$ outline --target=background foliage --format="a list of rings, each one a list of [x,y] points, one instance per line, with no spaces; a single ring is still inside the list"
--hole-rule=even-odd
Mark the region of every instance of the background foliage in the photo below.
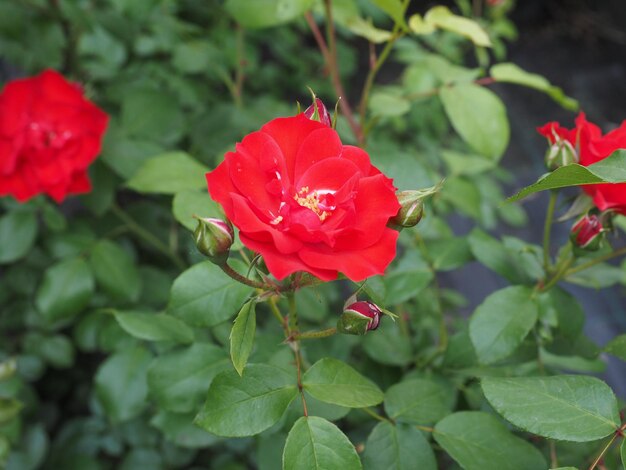
[[[83,1],[10,0],[0,3],[0,49],[6,62],[27,75],[52,67],[83,83],[89,96],[112,116],[101,157],[92,168],[95,191],[58,206],[41,197],[21,206],[9,198],[0,199],[0,304],[1,310],[0,455],[9,469],[160,468],[259,469],[296,468],[400,468],[537,469],[569,465],[586,469],[621,425],[619,411],[623,406],[604,382],[589,376],[604,370],[600,349],[582,334],[585,315],[577,300],[560,286],[543,289],[550,279],[541,247],[510,235],[497,238],[489,232],[499,227],[524,227],[528,218],[519,204],[502,204],[513,177],[499,165],[516,122],[490,85],[497,82],[531,87],[572,111],[578,104],[545,79],[506,61],[507,42],[516,38],[515,26],[507,18],[512,2],[457,2],[452,11],[440,6],[429,10],[400,0],[333,0],[331,24],[322,1],[91,0]],[[399,256],[385,276],[368,279],[361,294],[399,316],[362,338],[340,335],[302,343],[304,365],[303,388],[310,416],[304,419],[296,382],[293,355],[271,310],[288,308],[285,298],[245,303],[257,293],[231,280],[196,252],[190,232],[196,225],[191,215],[220,216],[206,191],[204,173],[218,164],[235,142],[273,117],[296,113],[296,100],[308,104],[308,85],[332,107],[340,80],[358,126],[341,115],[337,126],[343,141],[365,145],[374,162],[401,190],[433,186],[445,178],[445,187],[431,199],[419,228],[401,232]],[[360,287],[343,281],[296,292],[301,329],[334,327],[344,301]],[[441,277],[477,260],[511,284],[489,295],[468,319],[460,313],[468,302],[458,291],[441,286]],[[595,261],[611,252],[606,250],[575,262],[594,266],[566,280],[602,287],[624,282],[623,269]],[[333,25],[321,54],[310,30]],[[610,178],[614,172],[565,175],[566,185],[579,185],[584,177]],[[626,343],[622,335],[605,347],[607,352],[626,359]],[[459,234],[448,222],[455,213],[471,221],[472,229]],[[617,468],[619,448],[604,455],[606,468]],[[240,404],[234,391],[256,397]],[[569,256],[566,243],[555,261]],[[245,255],[236,267],[245,274]],[[234,355],[231,334],[240,342]]]

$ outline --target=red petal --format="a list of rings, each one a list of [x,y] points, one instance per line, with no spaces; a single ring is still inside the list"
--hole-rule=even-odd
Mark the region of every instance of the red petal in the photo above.
[[[276,229],[266,222],[260,219],[258,214],[253,211],[249,202],[243,197],[236,194],[232,194],[233,208],[233,215],[230,221],[239,228],[241,233],[245,233],[257,240],[258,236],[253,236],[254,233],[262,234],[262,238],[266,239],[268,234],[271,237],[278,251],[282,253],[292,253],[297,251],[302,247],[303,243],[299,240],[286,233]]]
[[[218,202],[223,208],[228,218],[232,218],[233,211],[232,206],[231,193],[235,193],[236,190],[229,176],[229,154],[227,154],[224,161],[216,168],[212,171],[205,174],[210,195],[214,201]]]
[[[310,133],[318,129],[323,129],[327,127],[322,124],[307,118],[302,114],[292,117],[274,119],[261,128],[261,132],[267,133],[274,139],[281,149],[284,157],[290,181],[294,181],[294,177],[297,153],[303,142]]]
[[[356,282],[361,281],[373,275],[382,274],[394,258],[396,253],[396,243],[399,233],[386,227],[381,237],[375,244],[362,250],[344,251],[335,251],[322,245],[310,246],[305,246],[299,253],[300,258],[311,267],[331,269],[335,269],[343,273],[351,280]]]
[[[362,175],[369,176],[372,167],[370,159],[368,154],[363,150],[361,148],[349,145],[344,145],[342,152],[342,158],[349,160],[355,164],[359,169]]]
[[[331,157],[340,157],[343,147],[336,131],[330,128],[324,128],[313,131],[305,138],[300,146],[296,156],[295,173],[294,181],[298,181],[306,170],[318,162]]]
[[[261,254],[268,269],[277,279],[281,280],[293,273],[300,271],[308,272],[313,275],[324,281],[330,281],[336,279],[337,275],[337,271],[309,266],[305,263],[295,254],[283,254],[278,252],[273,245],[256,241],[240,233],[240,238],[243,244],[250,249]]]
[[[355,224],[351,229],[339,234],[336,244],[335,249],[351,249],[370,245],[380,238],[390,218],[396,215],[400,207],[394,191],[389,185],[389,179],[382,174],[375,176],[361,179],[357,195],[355,199]]]
[[[359,171],[358,167],[350,161],[342,158],[327,158],[317,163],[309,168],[296,183],[296,189],[299,190],[304,187],[308,187],[310,191],[317,190],[330,190],[337,191],[347,182],[351,181]]]

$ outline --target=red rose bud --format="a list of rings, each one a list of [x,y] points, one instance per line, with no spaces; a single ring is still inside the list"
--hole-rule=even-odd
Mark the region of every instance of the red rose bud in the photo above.
[[[332,124],[330,116],[326,108],[323,103],[319,98],[315,98],[314,103],[310,106],[304,111],[304,115],[309,119],[317,121],[329,127],[332,127]]]
[[[553,130],[552,143],[548,149],[545,156],[545,163],[547,168],[552,171],[562,166],[579,162],[579,157],[577,152],[571,142],[561,137]]]
[[[198,225],[194,232],[194,237],[198,250],[216,264],[221,264],[225,263],[228,257],[230,248],[233,242],[234,236],[232,226],[229,222],[214,218],[198,218]]]
[[[594,251],[598,249],[603,239],[603,235],[604,230],[601,222],[596,215],[585,215],[576,222],[571,229],[570,238],[572,242],[576,247],[589,251]]]
[[[340,333],[356,335],[365,335],[370,330],[374,330],[378,328],[380,321],[380,316],[382,312],[378,306],[370,302],[364,301],[358,301],[351,304],[345,308],[337,323],[337,329]]]

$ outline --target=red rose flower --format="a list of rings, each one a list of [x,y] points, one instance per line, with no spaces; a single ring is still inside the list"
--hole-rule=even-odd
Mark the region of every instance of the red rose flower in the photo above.
[[[208,189],[213,199],[222,205],[227,216],[240,231],[240,238],[244,245],[263,256],[267,267],[276,278],[281,279],[296,271],[306,271],[323,280],[334,280],[340,271],[355,282],[376,274],[382,274],[395,255],[398,232],[387,227],[388,220],[398,212],[399,206],[392,181],[371,164],[368,154],[359,148],[342,144],[336,132],[328,126],[300,114],[294,117],[273,119],[258,131],[246,136],[215,170],[207,174]]]
[[[585,167],[604,159],[618,149],[626,149],[626,120],[622,123],[620,127],[604,135],[598,126],[587,121],[584,113],[580,113],[575,122],[577,126],[571,130],[561,127],[559,123],[551,122],[537,129],[539,133],[546,136],[552,145],[559,139],[567,140],[577,150],[579,163]],[[582,189],[593,198],[595,206],[602,211],[611,209],[626,216],[626,183],[619,184],[605,184],[583,185]]]
[[[87,174],[87,168],[100,152],[102,137],[106,129],[108,117],[105,113],[84,97],[80,87],[65,80],[63,76],[52,70],[47,70],[35,77],[16,80],[7,84],[0,94],[0,195],[11,195],[22,202],[44,192],[60,203],[68,194],[84,193],[91,191],[91,184]]]

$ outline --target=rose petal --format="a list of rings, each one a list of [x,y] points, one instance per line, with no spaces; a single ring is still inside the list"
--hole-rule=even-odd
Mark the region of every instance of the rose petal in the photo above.
[[[296,159],[298,151],[303,142],[310,133],[318,129],[323,129],[327,127],[319,122],[308,119],[302,114],[292,117],[274,119],[261,128],[261,132],[268,133],[281,148],[290,181],[294,181]]]
[[[336,269],[354,282],[358,282],[374,275],[382,274],[396,255],[396,243],[399,233],[387,227],[378,241],[369,247],[351,251],[342,251],[331,249],[321,245],[303,247],[298,253],[304,263],[313,268]]]
[[[240,233],[240,239],[244,245],[253,251],[261,254],[268,269],[278,280],[282,280],[291,274],[301,271],[309,272],[311,274],[324,281],[330,281],[336,279],[338,272],[332,270],[313,267],[306,264],[295,254],[283,254],[277,251],[272,244],[264,243],[259,242],[248,237],[244,234]]]
[[[324,128],[312,131],[305,139],[300,146],[296,156],[295,172],[294,181],[298,181],[307,170],[315,164],[327,158],[338,157],[341,155],[343,146],[336,131],[330,128]]]

